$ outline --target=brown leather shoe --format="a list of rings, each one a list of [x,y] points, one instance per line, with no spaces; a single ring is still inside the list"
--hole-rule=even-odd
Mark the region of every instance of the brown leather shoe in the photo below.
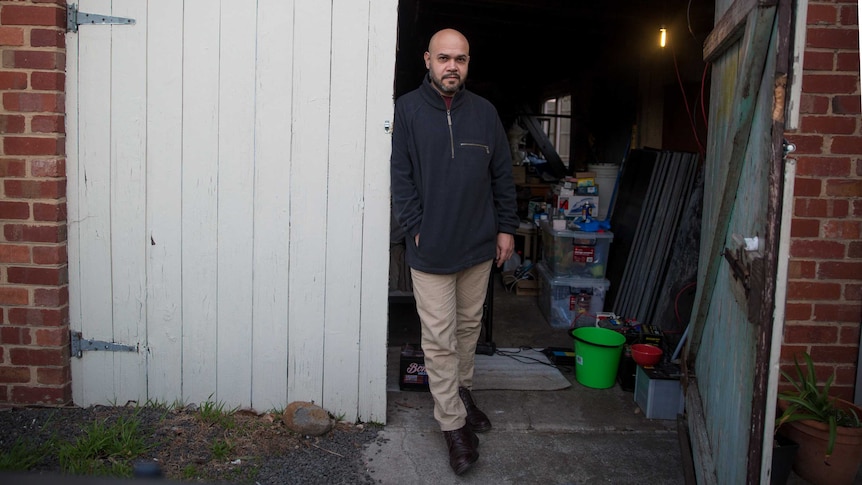
[[[466,419],[468,423],[473,431],[479,433],[488,431],[492,428],[492,424],[486,414],[479,409],[474,402],[470,390],[464,387],[459,387],[459,395],[466,408],[467,415]]]
[[[478,459],[479,455],[476,446],[478,439],[469,428],[469,425],[466,425],[457,430],[443,432],[447,444],[449,455],[449,463],[456,475],[460,475],[467,471]]]

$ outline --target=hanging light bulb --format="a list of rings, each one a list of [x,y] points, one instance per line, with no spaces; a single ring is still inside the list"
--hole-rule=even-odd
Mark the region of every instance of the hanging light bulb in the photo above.
[[[667,30],[663,25],[660,29],[660,41],[659,43],[662,48],[666,47],[667,41]]]

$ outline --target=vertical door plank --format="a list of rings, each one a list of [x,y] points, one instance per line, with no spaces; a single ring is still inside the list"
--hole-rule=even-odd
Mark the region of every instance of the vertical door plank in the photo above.
[[[383,122],[392,120],[397,17],[397,0],[370,0],[369,45],[366,122],[366,144],[364,188],[364,218],[362,240],[362,285],[360,327],[359,417],[365,421],[386,423],[386,351],[388,295],[388,262],[390,215],[389,164],[391,137],[383,131]]]
[[[147,251],[147,304],[148,392],[150,399],[170,404],[182,397],[182,340],[183,336],[182,291],[182,206],[183,46],[183,3],[175,0],[149,0],[147,30],[147,185],[147,232],[145,236]]]
[[[65,102],[66,122],[66,164],[67,186],[67,236],[70,330],[78,332],[82,331],[82,299],[80,267],[80,246],[81,236],[80,227],[81,213],[79,195],[80,163],[78,139],[81,125],[79,103],[79,35],[75,33],[65,33],[67,63],[66,68],[66,98]],[[73,355],[71,360],[72,394],[75,401],[82,396],[84,379],[82,361]]]
[[[732,292],[726,284],[716,285],[711,304],[712,310],[705,331],[703,346],[711,350],[700,357],[709,361],[709,369],[704,376],[697,375],[707,421],[712,450],[711,456],[716,466],[716,473],[720,483],[745,483],[745,466],[748,452],[747,448],[753,380],[754,345],[756,328],[746,322],[746,313],[735,300]],[[728,266],[720,268],[718,277],[721,282],[733,278],[729,273]],[[732,440],[733,445],[727,446],[725,440]]]
[[[217,372],[218,398],[235,406],[250,407],[251,389],[252,266],[254,143],[256,4],[255,0],[231,0],[221,5],[218,151],[219,155],[218,182],[218,276],[218,295]]]
[[[289,287],[288,400],[322,402],[322,385],[324,346],[325,247],[328,224],[326,218],[327,191],[330,94],[330,80],[331,4],[316,0],[296,0],[295,5],[295,17],[293,37],[294,75],[292,84],[293,112],[293,139],[290,156],[292,160],[290,180],[290,262]]]
[[[216,380],[217,320],[217,184],[218,176],[219,48],[220,4],[207,0],[186,0],[183,34],[183,56],[182,207],[183,381],[183,397],[190,402],[204,402],[217,394]]]
[[[357,406],[359,355],[359,334],[362,273],[361,262],[362,258],[363,192],[365,157],[365,114],[366,108],[368,37],[368,3],[351,0],[335,0],[333,4],[332,20],[333,40],[331,61],[334,72],[352,73],[350,76],[333,76],[331,88],[331,115],[329,129],[329,155],[330,167],[328,188],[326,249],[325,354],[323,374],[323,405],[329,410],[350,420],[356,420]]]
[[[146,54],[147,10],[145,2],[115,2],[112,15],[136,19],[136,25],[108,27],[112,31],[110,108],[111,112],[111,189],[110,194],[113,315],[113,334],[116,341],[130,345],[138,345],[140,352],[112,352],[114,398],[118,404],[134,401],[141,403],[146,402],[146,248],[145,244],[146,202],[145,160],[146,132]]]
[[[77,280],[69,283],[79,286],[80,295],[81,321],[72,328],[80,328],[85,338],[112,341],[114,337],[112,315],[110,216],[111,148],[110,143],[111,103],[111,27],[80,29],[78,33],[78,105],[79,127],[77,198],[78,206],[77,219],[70,221],[70,225],[78,225],[79,241],[69,241],[70,251],[78,258],[69,264],[77,266]],[[73,398],[77,404],[84,406],[110,399],[113,394],[113,357],[107,352],[85,352],[81,360],[77,381],[73,387]],[[80,8],[85,11],[110,12],[110,0],[81,1]]]
[[[280,0],[260,0],[258,8],[255,143],[255,158],[253,294],[254,325],[250,330],[252,337],[252,369],[253,375],[252,406],[259,411],[283,407],[287,397],[288,290],[290,219],[290,182],[292,134],[291,115],[292,111],[293,19],[293,2]]]

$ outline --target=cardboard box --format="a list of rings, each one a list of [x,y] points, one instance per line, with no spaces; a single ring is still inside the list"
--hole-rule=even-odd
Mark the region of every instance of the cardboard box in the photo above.
[[[526,183],[527,177],[527,173],[526,166],[519,165],[512,167],[512,171],[513,179],[515,184],[522,184]]]
[[[592,185],[590,186],[578,186],[576,190],[576,195],[582,196],[589,195],[598,195],[599,187],[596,185]]]
[[[589,196],[576,196],[564,197],[561,196],[556,198],[556,209],[562,209],[566,216],[582,216],[582,207],[588,202],[592,207],[592,217],[597,218],[599,199],[599,195]]]
[[[527,278],[516,278],[514,271],[505,271],[501,273],[501,277],[503,285],[509,292],[514,291],[517,296],[537,296],[539,293],[539,281],[536,279],[537,275],[535,265],[530,271],[530,276]]]
[[[586,187],[594,186],[596,185],[594,177],[585,177],[583,178],[578,178],[577,188]]]
[[[534,279],[530,280],[519,280],[516,287],[516,296],[537,296],[539,292],[539,282]]]
[[[427,371],[425,367],[424,354],[419,344],[403,344],[400,356],[399,375],[399,389],[403,390],[424,391],[430,391],[428,381]]]

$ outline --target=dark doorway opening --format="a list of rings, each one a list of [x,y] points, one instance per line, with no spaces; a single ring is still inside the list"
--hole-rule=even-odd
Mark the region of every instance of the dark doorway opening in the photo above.
[[[395,98],[417,87],[426,73],[422,56],[432,34],[442,28],[454,28],[464,33],[470,42],[471,58],[467,87],[494,103],[507,130],[525,114],[539,115],[548,131],[568,135],[568,141],[556,145],[569,173],[585,170],[592,163],[620,163],[631,149],[644,147],[693,152],[706,144],[709,73],[702,57],[703,42],[713,26],[714,1],[696,2],[685,0],[645,0],[617,3],[596,0],[400,0],[395,87]],[[418,338],[418,321],[411,313],[412,297],[396,288],[390,301],[390,346],[401,345],[404,339]],[[515,296],[498,286],[497,297],[536,299]],[[667,31],[667,45],[659,46],[661,28]],[[505,339],[505,331],[495,329],[495,338]],[[567,127],[554,123],[561,118],[569,121]],[[541,346],[547,342],[518,342],[522,344]],[[549,105],[558,110],[549,115]]]

